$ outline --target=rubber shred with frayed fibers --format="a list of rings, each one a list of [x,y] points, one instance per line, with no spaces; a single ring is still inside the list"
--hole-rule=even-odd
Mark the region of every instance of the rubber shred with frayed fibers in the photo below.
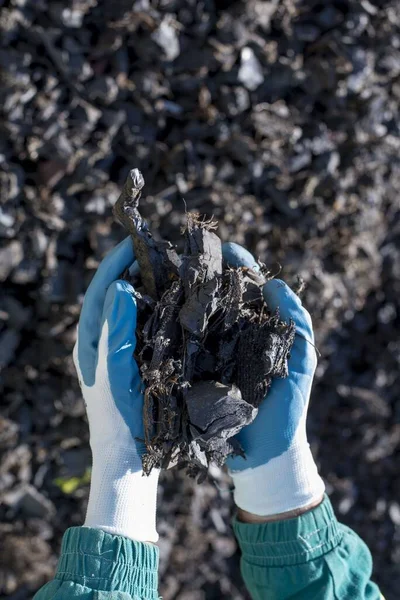
[[[259,273],[244,267],[231,268],[223,259],[221,240],[215,232],[218,224],[195,213],[187,213],[184,251],[181,258],[171,243],[154,239],[139,212],[139,202],[144,183],[143,177],[138,169],[132,169],[113,213],[130,233],[139,267],[137,275],[123,274],[134,286],[138,310],[136,359],[139,365],[144,387],[144,423],[146,452],[143,458],[143,470],[148,475],[154,467],[166,468],[174,464],[186,466],[190,475],[203,479],[211,460],[221,466],[229,454],[245,454],[234,436],[256,417],[259,405],[267,395],[273,377],[286,377],[288,373],[287,363],[295,333],[294,324],[281,321],[278,315],[269,311],[261,291],[265,280],[262,267]]]

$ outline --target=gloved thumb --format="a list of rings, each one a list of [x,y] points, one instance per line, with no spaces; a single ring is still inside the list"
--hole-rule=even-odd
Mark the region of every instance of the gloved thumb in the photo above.
[[[265,301],[266,301],[271,312],[279,310],[280,317],[284,320],[294,319],[296,313],[302,310],[302,304],[300,299],[290,288],[285,282],[279,279],[270,279],[264,286],[263,290]]]
[[[127,281],[117,280],[110,285],[105,298],[102,319],[102,332],[98,350],[99,358],[106,356],[107,370],[114,397],[124,397],[133,391],[138,391],[140,384],[138,368],[133,356],[136,345],[136,337],[135,333],[137,320],[136,300],[134,296],[134,289]]]
[[[261,269],[260,268],[252,254],[247,250],[238,244],[231,242],[226,242],[222,244],[222,251],[223,257],[227,264],[231,267],[247,267],[252,269],[257,272]]]

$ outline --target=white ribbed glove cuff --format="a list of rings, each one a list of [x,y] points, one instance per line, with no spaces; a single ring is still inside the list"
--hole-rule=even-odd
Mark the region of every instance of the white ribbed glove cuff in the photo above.
[[[261,516],[271,516],[307,506],[321,497],[325,488],[323,481],[319,475],[308,443],[294,444],[282,455],[272,459],[267,463],[252,469],[246,469],[242,471],[230,472],[235,486],[234,495],[235,502],[238,507],[250,513]]]
[[[140,458],[134,448],[116,447],[92,447],[93,457],[93,464],[90,493],[86,517],[85,526],[100,529],[109,533],[123,536],[137,541],[157,542],[158,536],[156,529],[156,506],[159,471],[154,468],[149,476],[143,475]]]

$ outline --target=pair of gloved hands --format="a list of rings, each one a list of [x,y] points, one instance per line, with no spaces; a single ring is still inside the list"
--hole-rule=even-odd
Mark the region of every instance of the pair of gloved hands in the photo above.
[[[131,240],[127,237],[101,263],[85,296],[78,331],[78,338],[74,351],[74,360],[87,410],[93,459],[91,488],[85,525],[140,541],[156,542],[158,538],[155,526],[158,473],[154,468],[149,478],[142,474],[141,456],[146,448],[139,440],[144,438],[142,415],[143,400],[139,370],[133,356],[135,347],[136,305],[132,285],[117,278],[135,261]],[[247,513],[262,516],[277,515],[310,505],[323,495],[324,486],[312,457],[306,435],[306,417],[316,360],[311,319],[298,297],[281,280],[269,280],[264,287],[264,296],[271,311],[278,309],[283,320],[293,319],[296,326],[296,336],[289,363],[289,378],[274,380],[267,399],[261,406],[255,421],[237,435],[247,458],[238,457],[229,458],[227,463],[235,486],[234,496],[237,506]],[[228,243],[223,246],[224,259],[232,266],[246,266],[258,270],[258,265],[250,253],[236,244]]]

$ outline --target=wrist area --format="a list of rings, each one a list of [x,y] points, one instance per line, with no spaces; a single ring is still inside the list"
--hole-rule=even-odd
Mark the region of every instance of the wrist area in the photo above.
[[[136,541],[157,543],[158,537],[156,529],[156,507],[159,471],[154,468],[149,476],[143,474],[141,463],[141,458],[137,453],[135,447],[112,446],[92,448],[93,462],[90,492],[85,522],[83,526],[98,529],[111,534],[123,536]]]
[[[233,525],[235,534],[242,551],[243,561],[251,567],[258,565],[275,567],[301,564],[312,561],[333,549],[339,544],[343,536],[343,530],[337,521],[329,499],[326,495],[322,503],[315,508],[295,518],[273,522],[254,524],[243,523],[234,518]]]
[[[268,523],[285,520],[296,518],[306,513],[320,505],[324,499],[324,495],[321,496],[310,504],[310,505],[274,515],[265,516],[261,516],[250,513],[242,509],[238,508],[237,515],[237,521],[250,524],[257,524]]]
[[[265,464],[254,468],[230,473],[234,483],[234,499],[238,508],[255,516],[281,518],[280,515],[301,509],[311,508],[318,505],[324,493],[325,486],[319,474],[307,442],[299,447],[294,445],[281,455],[272,459]]]

